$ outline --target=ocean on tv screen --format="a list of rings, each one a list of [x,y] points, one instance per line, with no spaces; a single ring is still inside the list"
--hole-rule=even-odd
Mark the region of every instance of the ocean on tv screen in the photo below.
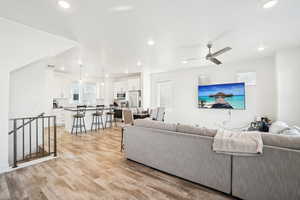
[[[198,100],[199,108],[223,109],[245,109],[245,84],[243,83],[229,83],[231,84],[227,84],[205,85],[200,85],[198,88]]]

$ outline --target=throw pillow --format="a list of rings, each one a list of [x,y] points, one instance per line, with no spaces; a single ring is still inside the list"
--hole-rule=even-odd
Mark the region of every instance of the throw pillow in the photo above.
[[[281,121],[277,121],[273,123],[272,124],[270,127],[269,132],[270,132],[274,134],[282,134],[282,132],[289,129],[289,126],[284,122]]]

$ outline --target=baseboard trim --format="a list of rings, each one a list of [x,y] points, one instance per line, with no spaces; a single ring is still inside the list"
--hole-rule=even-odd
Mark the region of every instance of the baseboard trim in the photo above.
[[[33,165],[40,164],[40,163],[54,159],[58,158],[57,157],[49,156],[47,157],[41,158],[37,160],[30,161],[19,165],[18,167],[14,168],[9,167],[9,168],[1,170],[0,173],[1,174],[14,171],[20,169],[28,167]]]

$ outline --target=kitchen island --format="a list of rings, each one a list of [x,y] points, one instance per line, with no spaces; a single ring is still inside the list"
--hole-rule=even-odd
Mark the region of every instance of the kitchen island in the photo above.
[[[65,130],[70,133],[71,133],[72,129],[73,122],[74,116],[77,112],[79,110],[75,107],[71,107],[67,108],[64,108],[65,126]],[[95,113],[97,109],[95,108],[97,107],[88,107],[86,108],[85,119],[85,123],[86,131],[90,131],[91,129],[92,121],[93,117],[93,113]],[[106,107],[104,108],[103,119],[103,123],[105,126],[105,113],[109,111],[112,108]]]

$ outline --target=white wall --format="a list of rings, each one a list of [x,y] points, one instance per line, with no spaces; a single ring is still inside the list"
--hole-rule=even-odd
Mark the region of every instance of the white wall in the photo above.
[[[230,120],[228,110],[212,110],[198,109],[198,104],[197,100],[198,93],[197,89],[198,85],[198,79],[200,75],[205,75],[209,79],[206,84],[227,83],[237,82],[236,75],[237,72],[257,72],[257,82],[256,86],[246,86],[246,110],[233,110],[231,117],[231,126],[241,127],[253,120],[257,116],[266,116],[275,119],[276,117],[276,107],[277,103],[276,96],[276,83],[275,62],[273,57],[263,58],[264,59],[246,61],[218,66],[209,66],[162,73],[152,74],[151,81],[151,106],[157,106],[157,92],[156,83],[162,81],[171,81],[173,85],[173,105],[171,110],[167,110],[166,115],[166,122],[183,123],[188,124],[213,127],[220,123],[226,122]]]
[[[114,99],[113,94],[113,79],[107,78],[105,78],[104,83],[105,84],[104,87],[104,103],[105,105],[109,105],[112,104]]]
[[[24,117],[29,116],[35,116],[43,112],[49,111],[49,101],[46,96],[50,93],[46,89],[46,84],[47,80],[46,77],[46,73],[47,63],[44,61],[40,61],[30,65],[14,71],[10,73],[10,115],[9,113],[10,118]]]
[[[300,111],[299,107],[300,93],[300,85],[299,81],[300,73],[300,47],[296,48],[293,48],[277,52],[276,59],[276,65],[278,74],[277,75],[278,85],[277,83],[278,91],[278,119],[286,122],[290,125],[295,125],[300,126]]]
[[[4,66],[0,66],[0,89],[1,93],[0,104],[0,172],[8,168],[8,122],[9,102],[9,72]]]
[[[147,108],[149,108],[151,104],[151,75],[149,71],[150,70],[144,69],[142,73],[141,72],[142,86],[142,107]]]
[[[10,94],[9,117],[12,118],[16,118],[36,116],[44,112],[48,115],[50,113],[52,102],[49,97],[50,93],[47,87],[48,78],[47,59],[33,63],[25,67],[15,70],[10,73]],[[22,154],[22,149],[23,147],[21,142],[23,138],[22,137],[21,131],[19,131],[17,136],[18,140],[17,153],[18,158],[21,158]],[[13,135],[9,135],[9,163],[12,164],[13,160]],[[25,156],[29,154],[29,132],[27,127],[25,130],[25,152],[24,150]],[[31,149],[34,153],[36,149],[36,145],[35,137],[32,137],[31,142],[32,144]],[[39,143],[42,144],[41,135],[41,120],[39,123],[40,134],[39,139]],[[9,130],[13,130],[13,121],[9,121]],[[32,130],[35,130],[35,121],[32,125]],[[18,121],[17,127],[21,125],[21,121]]]
[[[48,56],[52,56],[64,51],[77,45],[76,42],[41,31],[1,18],[0,19],[0,31],[1,35],[0,40],[0,87],[1,91],[0,110],[0,118],[1,122],[0,127],[1,132],[0,135],[0,173],[8,168],[8,132],[9,98],[9,73],[11,71]]]

